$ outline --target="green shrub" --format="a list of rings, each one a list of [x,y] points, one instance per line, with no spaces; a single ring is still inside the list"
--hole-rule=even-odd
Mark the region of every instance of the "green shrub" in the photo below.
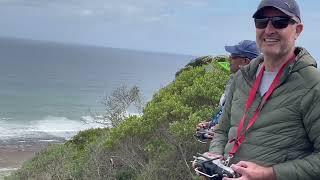
[[[117,172],[116,177],[117,180],[132,180],[136,178],[136,172],[133,170],[129,168],[127,169],[121,169],[121,170]]]
[[[66,145],[73,145],[80,150],[83,150],[88,144],[89,143],[94,143],[98,138],[102,136],[106,136],[109,131],[109,129],[107,128],[98,128],[94,129],[91,129],[83,131],[81,131],[76,135],[69,141],[66,142]]]

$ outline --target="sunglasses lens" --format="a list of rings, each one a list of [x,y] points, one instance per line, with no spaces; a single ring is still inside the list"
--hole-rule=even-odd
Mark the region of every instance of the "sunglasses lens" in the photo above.
[[[263,29],[267,27],[269,19],[270,18],[256,18],[255,20],[254,18],[255,26],[255,27],[259,29]]]
[[[272,25],[277,29],[282,29],[287,27],[290,21],[290,18],[280,17],[274,17],[272,20]]]

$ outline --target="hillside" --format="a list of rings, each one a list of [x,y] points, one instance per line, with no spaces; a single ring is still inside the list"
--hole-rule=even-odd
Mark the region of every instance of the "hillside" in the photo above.
[[[222,67],[218,65],[217,61],[225,61],[224,57],[214,57],[205,56],[197,59],[189,64],[182,70],[178,72],[175,80],[171,83],[154,94],[152,99],[144,108],[142,116],[132,116],[128,118],[116,128],[106,129],[93,129],[81,132],[64,144],[51,146],[37,154],[32,160],[28,161],[18,170],[5,179],[195,179],[196,177],[191,168],[191,164],[192,156],[199,152],[205,152],[208,146],[201,144],[195,140],[193,136],[196,124],[201,121],[209,118],[216,112],[220,96],[229,77],[229,73],[225,71]]]

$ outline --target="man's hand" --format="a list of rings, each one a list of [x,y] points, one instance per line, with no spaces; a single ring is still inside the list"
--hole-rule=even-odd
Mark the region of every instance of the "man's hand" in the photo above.
[[[254,163],[245,161],[240,161],[239,163],[231,165],[231,168],[237,173],[241,175],[241,177],[237,178],[228,178],[224,177],[223,180],[236,180],[234,179],[243,180],[276,180],[276,176],[275,175],[272,167],[266,167],[260,166]]]
[[[221,160],[223,157],[222,155],[218,155],[211,152],[206,152],[202,154],[204,156],[210,159],[217,158],[218,156]]]
[[[211,127],[211,129],[208,129],[208,128],[210,124],[210,122],[207,122],[203,121],[205,122],[201,122],[196,126],[196,130],[197,132],[204,131],[201,133],[205,133],[204,135],[205,139],[212,139],[214,135],[213,130],[214,127]]]
[[[196,130],[198,130],[207,129],[209,126],[210,122],[206,122],[204,121],[205,122],[201,122],[196,126]]]
[[[208,158],[211,159],[218,157],[222,159],[224,157],[222,155],[218,155],[210,152],[206,152],[202,154],[203,156]],[[195,168],[195,161],[192,162],[192,167]]]

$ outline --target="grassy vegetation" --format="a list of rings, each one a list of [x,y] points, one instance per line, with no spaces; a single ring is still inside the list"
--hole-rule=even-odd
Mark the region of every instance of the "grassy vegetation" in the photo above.
[[[31,160],[27,162],[18,170],[5,179],[127,179],[136,179],[140,180],[149,179],[197,179],[191,167],[192,156],[198,152],[203,152],[207,150],[207,145],[200,144],[193,137],[196,124],[202,120],[210,118],[217,110],[218,103],[220,96],[229,77],[229,73],[218,65],[216,61],[225,61],[224,57],[202,57],[189,64],[182,70],[178,72],[176,78],[172,83],[158,91],[153,97],[151,101],[146,104],[142,116],[132,116],[127,118],[116,127],[109,129],[93,129],[81,132],[64,144],[52,146],[42,151]]]

